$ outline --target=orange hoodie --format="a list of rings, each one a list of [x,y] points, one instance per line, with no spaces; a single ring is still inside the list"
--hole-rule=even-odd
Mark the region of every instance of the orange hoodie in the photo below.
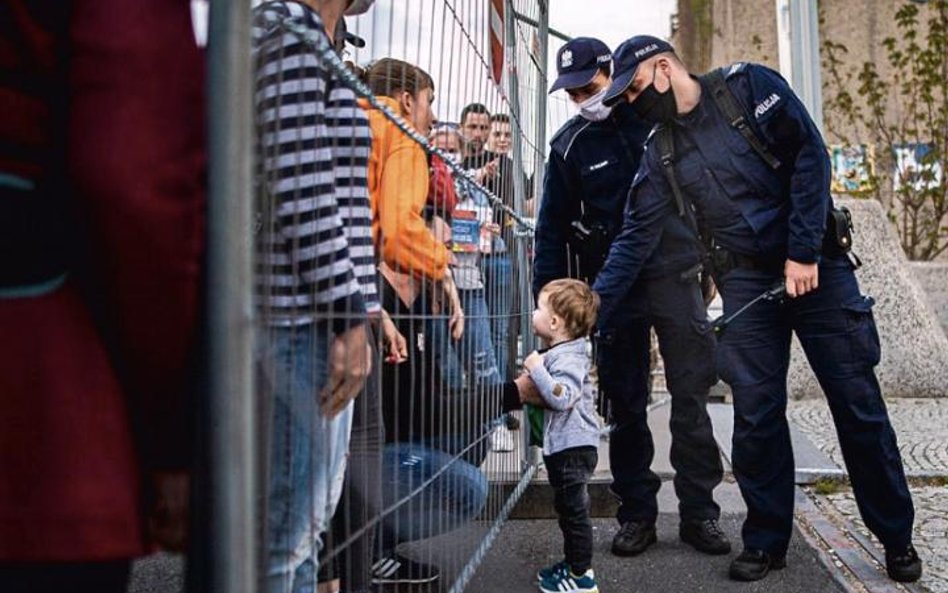
[[[368,182],[373,220],[373,236],[383,261],[396,270],[409,273],[418,278],[441,280],[444,276],[448,261],[448,250],[429,231],[421,214],[426,202],[429,186],[428,164],[424,150],[363,98],[358,103],[367,112],[372,132],[372,147],[368,170]],[[394,99],[382,96],[377,99],[393,111],[399,112],[398,104]]]

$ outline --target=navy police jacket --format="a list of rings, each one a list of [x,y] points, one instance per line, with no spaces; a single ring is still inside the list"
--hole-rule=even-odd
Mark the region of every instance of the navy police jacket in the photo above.
[[[725,81],[738,100],[754,131],[781,164],[776,170],[768,165],[719,110],[704,82],[699,104],[689,113],[671,123],[675,144],[675,175],[686,201],[695,206],[697,227],[725,249],[764,262],[782,263],[786,258],[803,263],[819,262],[827,213],[830,206],[830,161],[821,135],[798,98],[779,74],[762,65],[739,63],[728,67]],[[622,230],[613,245],[606,263],[594,287],[601,299],[600,328],[607,327],[608,319],[641,272],[645,271],[651,253],[661,234],[662,220],[679,215],[652,135],[647,142],[642,162],[634,180]]]
[[[578,115],[567,122],[551,140],[551,152],[546,171],[536,230],[533,287],[535,296],[548,281],[570,276],[569,245],[572,221],[596,222],[608,230],[611,237],[620,233],[625,208],[632,180],[639,167],[643,148],[650,126],[635,116],[630,106],[623,103],[615,107],[607,119],[597,122],[587,120]],[[663,241],[662,249],[645,262],[644,277],[680,272],[698,261],[700,253],[691,230],[674,216],[668,216],[668,222],[672,229],[666,233],[671,240]],[[586,275],[594,277],[599,270],[583,270]]]

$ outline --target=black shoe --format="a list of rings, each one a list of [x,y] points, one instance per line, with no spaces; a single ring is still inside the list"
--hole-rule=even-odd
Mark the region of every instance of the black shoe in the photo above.
[[[681,522],[679,530],[680,539],[701,552],[711,555],[719,555],[728,554],[731,550],[731,544],[721,529],[716,519],[707,519],[709,520]]]
[[[900,582],[914,582],[918,580],[922,573],[922,563],[913,545],[909,544],[906,549],[898,552],[891,552],[887,549],[885,556],[887,573],[892,580]]]
[[[373,564],[371,571],[372,583],[378,585],[409,584],[421,584],[433,582],[439,578],[439,571],[433,566],[414,561],[395,554],[380,559]]]
[[[756,581],[762,579],[772,570],[778,570],[786,567],[786,560],[785,555],[773,556],[761,550],[746,549],[731,562],[729,573],[731,579],[739,581]]]
[[[629,521],[624,523],[613,539],[612,548],[612,553],[619,556],[632,556],[640,554],[648,547],[657,541],[655,526],[654,522],[645,522]]]

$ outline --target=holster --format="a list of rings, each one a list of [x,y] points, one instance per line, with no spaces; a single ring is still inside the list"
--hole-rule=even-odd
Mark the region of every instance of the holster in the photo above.
[[[570,227],[571,231],[569,241],[570,245],[579,256],[579,261],[582,275],[591,278],[597,274],[605,262],[613,238],[612,234],[607,226],[597,221],[576,220],[571,222]]]
[[[853,227],[851,212],[845,207],[833,207],[829,209],[827,216],[826,229],[823,242],[823,253],[829,255],[844,255],[849,253],[852,249],[853,235],[852,237]]]

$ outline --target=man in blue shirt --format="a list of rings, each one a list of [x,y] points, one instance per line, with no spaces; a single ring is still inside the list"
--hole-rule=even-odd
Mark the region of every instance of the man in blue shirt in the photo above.
[[[755,64],[737,64],[700,79],[691,76],[666,41],[642,35],[624,42],[616,51],[616,75],[604,103],[627,102],[643,118],[665,129],[652,135],[635,178],[623,226],[594,288],[601,295],[603,313],[617,309],[661,240],[669,216],[685,220],[702,235],[728,316],[761,294],[783,283],[789,300],[759,302],[736,318],[722,335],[717,348],[717,370],[734,392],[733,469],[749,511],[742,530],[744,550],[730,565],[731,578],[754,581],[783,566],[792,529],[794,492],[794,463],[785,411],[791,332],[796,333],[830,405],[860,512],[867,526],[885,546],[888,575],[897,581],[915,581],[921,575],[921,563],[911,543],[914,512],[895,438],[873,369],[881,352],[871,308],[874,300],[861,294],[848,256],[824,233],[832,202],[829,192],[830,165],[822,137],[798,98],[776,72]]]
[[[636,555],[656,541],[657,493],[662,481],[650,468],[655,451],[647,422],[650,328],[656,329],[665,365],[667,382],[671,397],[672,463],[676,470],[675,485],[681,518],[680,536],[685,541],[706,554],[728,554],[731,545],[716,524],[721,512],[711,493],[722,479],[722,467],[706,408],[708,389],[716,380],[713,364],[713,337],[701,330],[707,317],[696,276],[700,247],[694,232],[677,217],[669,216],[667,230],[641,278],[600,323],[598,346],[599,388],[608,399],[613,429],[610,436],[610,464],[614,479],[612,489],[621,501],[617,516],[621,528],[613,539],[612,552],[619,555]],[[631,181],[640,160],[650,125],[639,119],[628,105],[605,107],[601,101],[610,83],[611,55],[608,46],[594,38],[577,38],[564,45],[557,54],[558,77],[550,90],[564,89],[580,111],[553,137],[537,227],[533,282],[535,293],[552,280],[569,276],[593,282],[607,256],[610,242],[618,234]]]

